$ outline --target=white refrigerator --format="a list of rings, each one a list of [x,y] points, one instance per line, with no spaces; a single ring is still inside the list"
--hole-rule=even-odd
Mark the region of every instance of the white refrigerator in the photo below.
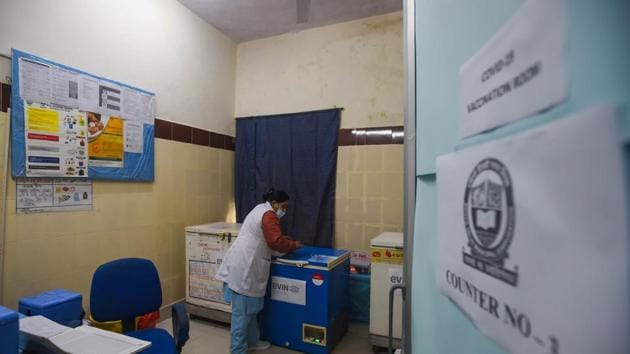
[[[389,294],[391,286],[402,284],[404,254],[403,247],[403,234],[399,232],[384,232],[371,240],[371,272],[369,332],[372,345],[386,348],[388,343],[389,317]],[[394,295],[393,318],[393,343],[395,348],[400,348],[400,340],[402,332],[402,296],[399,289]]]
[[[231,315],[231,306],[223,301],[222,282],[216,280],[215,275],[219,268],[228,249],[234,242],[239,233],[242,224],[219,222],[200,225],[185,227],[186,247],[186,300],[189,313],[193,317],[201,317],[217,321],[229,323]]]

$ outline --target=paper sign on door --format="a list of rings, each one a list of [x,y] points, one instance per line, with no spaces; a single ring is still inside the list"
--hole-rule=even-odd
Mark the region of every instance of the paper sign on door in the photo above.
[[[566,0],[528,0],[510,20],[476,53],[460,68],[460,120],[459,129],[460,137],[464,138],[508,123],[539,112],[561,102],[567,95],[567,41],[568,13]]]
[[[477,328],[513,354],[537,354],[560,353],[582,354],[603,353],[628,353],[628,282],[627,271],[628,235],[622,148],[617,132],[615,108],[603,105],[529,131],[439,157],[437,162],[438,238],[436,270],[436,282],[442,293],[450,298],[474,323]]]

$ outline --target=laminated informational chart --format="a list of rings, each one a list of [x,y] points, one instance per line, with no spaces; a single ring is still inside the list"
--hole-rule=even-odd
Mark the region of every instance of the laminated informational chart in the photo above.
[[[79,178],[148,181],[154,180],[154,140],[155,94],[79,70],[33,55],[13,49],[12,73],[13,78],[11,98],[12,146],[12,175],[16,177]]]
[[[188,278],[188,296],[200,300],[225,303],[223,296],[223,283],[215,278],[215,275],[222,262],[225,252],[224,245],[216,235],[187,235]]]
[[[72,211],[91,210],[93,205],[92,190],[92,181],[83,179],[49,178],[18,178],[16,181],[16,210],[18,214],[27,213],[43,212]]]
[[[222,292],[223,283],[215,279],[214,275],[217,271],[217,265],[209,262],[197,261],[189,260],[189,296],[194,298],[209,301],[223,302],[223,290]]]

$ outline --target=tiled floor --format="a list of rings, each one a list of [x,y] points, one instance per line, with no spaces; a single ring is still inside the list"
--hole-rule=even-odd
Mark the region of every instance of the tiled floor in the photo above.
[[[200,354],[229,353],[229,327],[207,321],[199,320],[191,320],[190,339],[184,347],[182,353],[185,354]],[[372,348],[369,342],[368,328],[367,324],[351,324],[348,332],[346,335],[333,351],[334,354],[367,353],[372,353]],[[297,353],[294,351],[278,347],[273,347],[268,350],[258,352],[272,354]],[[171,333],[171,320],[170,318],[159,323],[158,326],[167,330]]]

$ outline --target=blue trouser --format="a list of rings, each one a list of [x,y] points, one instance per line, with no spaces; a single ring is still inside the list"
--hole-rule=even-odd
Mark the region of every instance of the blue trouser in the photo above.
[[[242,295],[232,290],[224,283],[223,292],[224,290],[224,298],[226,302],[231,303],[232,308],[231,323],[231,335],[230,354],[245,354],[248,347],[256,344],[259,340],[259,334],[258,313],[263,309],[264,303],[264,297],[259,298]]]

